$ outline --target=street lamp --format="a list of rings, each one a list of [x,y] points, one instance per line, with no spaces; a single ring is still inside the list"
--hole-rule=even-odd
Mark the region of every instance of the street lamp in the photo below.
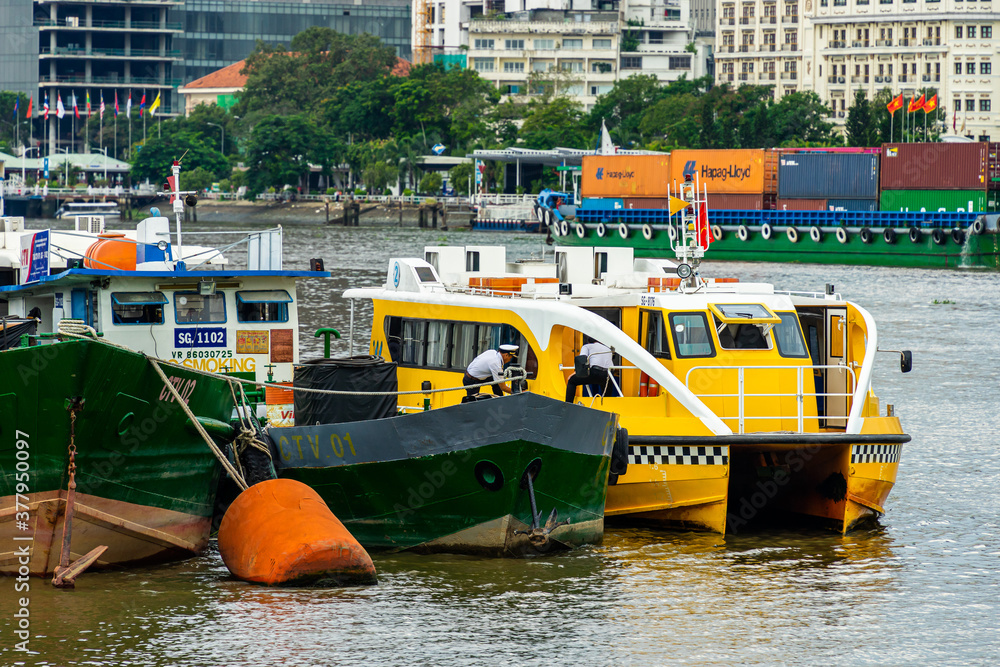
[[[107,148],[102,148],[94,147],[94,150],[101,152],[104,156],[104,174],[105,188],[109,187],[108,186],[107,179]]]
[[[225,134],[225,130],[224,126],[210,122],[206,122],[207,125],[216,127],[220,128],[221,132],[221,151],[223,155],[225,155],[224,146]]]
[[[22,187],[26,187],[26,172],[25,168],[26,156],[28,152],[34,150],[38,150],[38,146],[34,147],[27,147],[23,149],[22,156]]]
[[[68,188],[69,167],[70,163],[68,158],[63,162],[64,172],[64,185]],[[68,155],[70,152],[68,149],[56,147],[57,152],[61,152]]]

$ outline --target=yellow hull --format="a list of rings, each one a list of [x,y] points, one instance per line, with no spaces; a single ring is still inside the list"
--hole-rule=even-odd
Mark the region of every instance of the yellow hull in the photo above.
[[[767,434],[752,434],[751,442],[741,443],[737,435],[727,446],[696,446],[700,438],[690,437],[691,447],[631,445],[629,470],[609,487],[605,515],[662,527],[707,531],[719,533],[734,532],[766,516],[791,514],[807,517],[824,526],[843,534],[884,513],[884,504],[895,482],[902,446],[894,436],[901,434],[896,418],[879,418],[870,430],[880,432],[851,437],[843,434],[811,434],[823,438],[818,443],[777,433],[775,442],[767,442]]]

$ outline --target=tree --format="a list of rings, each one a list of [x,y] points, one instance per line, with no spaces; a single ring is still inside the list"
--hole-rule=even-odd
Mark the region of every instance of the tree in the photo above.
[[[557,146],[573,148],[586,148],[589,143],[581,123],[583,115],[582,106],[576,101],[564,96],[554,96],[547,101],[543,100],[531,105],[520,130],[520,139],[523,146],[530,149],[550,149]]]
[[[833,112],[824,104],[817,94],[811,91],[802,91],[783,96],[773,107],[772,122],[775,128],[775,136],[782,144],[792,146],[809,144],[820,145],[841,145],[842,142],[833,129],[833,124],[826,120]]]
[[[155,184],[162,184],[171,173],[171,167],[174,160],[182,159],[183,172],[190,172],[200,168],[212,173],[217,181],[230,176],[232,170],[231,166],[221,153],[201,134],[185,129],[175,131],[172,126],[169,131],[164,132],[161,137],[150,136],[135,154],[130,171],[132,178],[137,181],[148,180]],[[184,185],[184,178],[182,174],[182,188]]]
[[[324,27],[312,27],[293,38],[291,51],[259,41],[254,51],[246,59],[242,73],[249,78],[239,98],[237,115],[244,117],[254,111],[290,116],[298,113],[322,114],[327,100],[334,96],[338,89],[353,82],[370,80],[378,76],[388,74],[397,62],[395,51],[370,34],[345,35]]]
[[[599,132],[602,120],[606,122],[612,137],[618,139],[619,145],[625,145],[620,136],[626,133],[635,133],[640,130],[640,125],[646,111],[667,95],[667,88],[662,86],[656,76],[636,74],[616,82],[609,93],[599,96],[587,119],[587,128],[593,132]]]
[[[474,176],[475,166],[472,161],[460,163],[449,170],[449,181],[456,192],[463,192],[467,190]]]
[[[363,173],[363,180],[368,192],[378,191],[379,192],[383,191],[390,182],[395,182],[398,177],[398,166],[382,161],[376,161],[369,164],[365,169]]]
[[[430,172],[423,176],[420,182],[419,189],[421,193],[433,195],[439,193],[442,187],[443,179],[440,173],[434,172]]]
[[[286,117],[275,115],[264,118],[254,126],[246,148],[246,158],[248,195],[252,198],[271,187],[281,188],[287,185],[297,186],[308,172],[310,159],[316,152],[321,134],[312,118],[304,114]]]
[[[845,124],[845,131],[848,146],[861,147],[867,147],[881,145],[881,133],[874,115],[876,113],[864,90],[858,89],[856,93],[852,104],[848,112]]]

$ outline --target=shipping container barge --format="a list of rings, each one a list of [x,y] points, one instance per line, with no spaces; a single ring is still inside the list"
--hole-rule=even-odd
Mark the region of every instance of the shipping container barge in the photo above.
[[[708,214],[713,236],[712,259],[920,267],[961,267],[1000,268],[1000,239],[997,202],[1000,185],[999,143],[955,143],[885,144],[881,148],[738,150],[678,150],[667,156],[584,156],[580,204],[574,218],[552,230],[562,245],[631,247],[639,257],[669,257],[673,226],[667,205],[668,194],[688,177],[707,189]]]

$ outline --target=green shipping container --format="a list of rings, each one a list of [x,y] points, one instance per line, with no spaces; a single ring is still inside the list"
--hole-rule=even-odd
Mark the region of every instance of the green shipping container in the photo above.
[[[908,211],[912,212],[927,211],[946,211],[950,212],[961,211],[970,211],[970,206],[972,212],[992,212],[995,207],[995,201],[988,202],[986,190],[883,190],[880,197],[880,211]]]

